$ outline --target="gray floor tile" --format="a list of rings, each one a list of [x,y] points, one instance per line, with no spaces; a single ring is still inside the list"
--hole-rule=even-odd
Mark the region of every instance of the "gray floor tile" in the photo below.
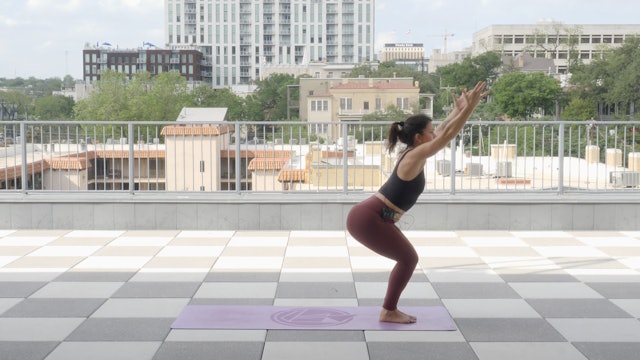
[[[85,321],[72,332],[67,339],[69,341],[160,341],[164,340],[170,331],[170,327],[175,318],[159,318],[155,319],[151,318],[92,318]]]
[[[43,317],[47,318],[58,317],[88,317],[107,300],[103,299],[26,299],[13,307],[2,315],[4,317]]]
[[[607,299],[527,299],[527,301],[542,317],[549,318],[627,318],[631,316],[622,309]]]
[[[474,342],[470,344],[480,360],[511,360],[515,359],[520,360],[587,360],[587,358],[570,343],[552,342],[511,342],[507,343],[503,342]]]
[[[18,281],[14,282],[10,281],[8,282],[0,282],[0,298],[25,298],[31,295],[42,287],[47,285],[47,282],[20,282]]]
[[[432,286],[440,298],[445,299],[478,299],[501,298],[521,298],[508,284],[500,283],[433,283]]]
[[[263,343],[259,342],[164,342],[153,358],[153,360],[172,360],[183,359],[196,360],[227,359],[258,360],[262,360]]]
[[[616,342],[577,342],[572,344],[585,355],[590,360],[636,360],[639,358],[640,350],[640,343]]]
[[[546,321],[542,319],[455,319],[455,321],[466,340],[470,342],[480,341],[483,342],[559,342],[566,341],[564,337]]]
[[[274,305],[274,298],[219,298],[221,299],[213,298],[193,298],[189,303],[189,305]]]
[[[613,283],[601,283],[591,282],[586,284],[587,285],[599,293],[603,296],[610,299],[640,299],[640,283],[623,283],[619,282]]]
[[[40,342],[18,341],[10,342],[0,341],[0,358],[3,360],[43,360],[59,343],[57,342]]]
[[[282,282],[278,284],[276,295],[277,298],[356,298],[356,293],[354,283],[345,283],[341,282],[331,283],[302,283],[298,282],[292,283],[284,283]]]
[[[83,318],[0,318],[0,341],[62,341],[86,319]]]
[[[89,342],[83,341],[81,342],[65,342],[59,345],[45,360],[112,360],[116,359],[121,360],[151,360],[161,344],[160,342]]]
[[[528,304],[522,299],[443,299],[442,301],[452,317],[457,318],[540,318],[540,315]]]
[[[376,342],[368,344],[370,360],[387,360],[391,359],[414,360],[422,360],[426,359],[433,360],[477,360],[478,358],[470,346],[464,342],[441,342],[421,343]]]
[[[200,286],[201,282],[128,282],[121,286],[112,296],[112,298],[189,298],[193,296]]]
[[[184,298],[147,299],[139,298],[137,299],[108,299],[91,317],[112,318],[146,318],[177,317],[187,304],[189,303],[190,299]]]

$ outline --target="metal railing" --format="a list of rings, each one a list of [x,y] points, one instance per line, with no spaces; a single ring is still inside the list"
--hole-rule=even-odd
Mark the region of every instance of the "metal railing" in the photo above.
[[[389,177],[400,149],[391,154],[386,153],[385,142],[389,122],[223,122],[205,123],[183,122],[88,122],[12,121],[0,123],[0,192],[181,192],[367,192],[375,191]],[[638,192],[640,188],[640,121],[575,121],[569,122],[547,121],[506,122],[498,121],[475,121],[468,123],[458,137],[450,145],[428,160],[425,167],[426,192],[458,193],[463,192],[531,192],[554,193],[579,192]]]

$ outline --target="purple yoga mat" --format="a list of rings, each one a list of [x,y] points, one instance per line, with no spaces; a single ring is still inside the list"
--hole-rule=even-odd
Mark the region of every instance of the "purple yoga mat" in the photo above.
[[[402,311],[417,317],[417,322],[413,324],[406,324],[384,323],[378,321],[380,307],[293,307],[271,306],[227,306],[205,305],[190,305],[185,308],[171,326],[175,329],[219,329],[234,330],[261,329],[265,330],[278,329],[299,329],[309,330],[313,329],[330,330],[400,330],[409,331],[432,330],[451,331],[456,329],[456,325],[447,310],[441,306],[411,307],[401,307]]]

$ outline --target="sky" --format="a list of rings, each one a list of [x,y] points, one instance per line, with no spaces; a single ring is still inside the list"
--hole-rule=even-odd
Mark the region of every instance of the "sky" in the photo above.
[[[33,77],[44,79],[54,77],[62,78],[67,74],[77,79],[82,78],[82,51],[86,44],[107,43],[122,49],[142,47],[145,41],[162,47],[164,43],[164,0],[0,0],[0,78]],[[534,24],[541,21],[557,21],[568,25],[581,24],[637,24],[640,19],[640,2],[627,0],[547,0],[527,1],[505,0],[376,0],[375,35],[377,53],[385,43],[423,43],[428,57],[434,48],[443,49],[446,40],[447,51],[460,50],[470,46],[473,33],[490,25],[503,24]]]

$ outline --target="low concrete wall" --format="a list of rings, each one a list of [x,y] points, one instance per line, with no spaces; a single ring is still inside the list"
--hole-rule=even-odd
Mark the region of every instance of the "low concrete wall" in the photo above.
[[[210,230],[344,230],[346,216],[352,205],[372,195],[367,193],[347,194],[307,193],[285,194],[227,194],[213,193],[155,194],[151,193],[137,194],[122,193],[108,194],[81,193],[21,194],[4,194],[0,199],[0,229],[115,229],[124,230],[147,229]],[[640,204],[637,193],[623,194],[519,194],[437,194],[423,195],[401,222],[400,227],[406,230],[629,230],[640,231]]]

